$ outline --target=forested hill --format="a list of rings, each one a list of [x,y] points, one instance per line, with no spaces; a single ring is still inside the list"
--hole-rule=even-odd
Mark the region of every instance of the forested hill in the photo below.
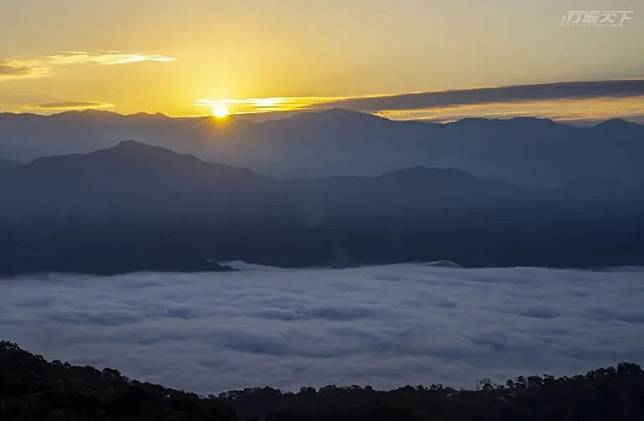
[[[72,421],[151,420],[231,421],[236,419],[234,413],[215,400],[203,399],[194,394],[128,379],[115,370],[107,368],[100,371],[91,367],[80,367],[57,361],[47,362],[41,357],[23,350],[15,344],[2,341],[0,345],[0,421],[37,421],[60,420]]]
[[[621,363],[615,368],[598,369],[573,377],[531,376],[518,378],[499,385],[483,380],[479,391],[457,390],[439,385],[406,387],[388,391],[377,391],[369,387],[345,387],[327,386],[319,389],[303,388],[299,393],[287,393],[267,387],[228,392],[207,398],[130,379],[111,369],[98,370],[91,367],[79,367],[58,361],[49,362],[9,342],[0,342],[0,419],[8,421],[38,421],[61,420],[81,421],[100,420],[201,420],[224,421],[240,420],[255,421],[414,421],[439,420],[443,421],[528,420],[540,421],[573,420],[644,420],[644,372],[635,364]]]
[[[0,274],[10,275],[33,272],[75,272],[109,274],[136,271],[208,271],[224,269],[215,263],[236,260],[286,267],[322,265],[345,266],[420,261],[451,260],[467,267],[528,266],[574,267],[644,265],[644,184],[585,177],[558,189],[527,189],[502,181],[480,179],[460,170],[416,167],[393,171],[377,177],[333,177],[314,179],[276,179],[245,169],[210,163],[163,148],[129,141],[108,149],[88,153],[42,158],[0,172],[2,199],[0,210]]]

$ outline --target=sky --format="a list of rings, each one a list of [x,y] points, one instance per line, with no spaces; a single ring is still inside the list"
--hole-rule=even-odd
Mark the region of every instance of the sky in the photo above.
[[[123,113],[158,112],[177,116],[207,114],[222,103],[230,114],[309,109],[349,98],[567,82],[644,79],[644,2],[637,0],[607,0],[597,1],[559,0],[520,2],[512,0],[473,1],[409,0],[396,2],[379,0],[275,1],[230,1],[208,0],[168,1],[27,0],[0,2],[0,111],[50,113],[73,109],[100,108]],[[365,110],[394,118],[447,120],[468,115],[542,115],[565,119],[583,118],[587,100],[593,118],[644,115],[644,95],[639,91],[617,97],[610,95],[534,102],[531,98],[480,104],[451,104],[447,107],[414,108]],[[620,12],[610,18],[622,26],[562,25],[570,11]],[[622,23],[622,11],[628,12]]]
[[[136,273],[111,277],[63,274],[35,275],[0,280],[0,336],[48,359],[57,359],[79,365],[116,368],[128,377],[204,394],[255,386],[269,385],[287,390],[299,390],[301,386],[368,385],[382,389],[433,383],[472,388],[475,380],[487,376],[497,383],[521,375],[573,375],[625,361],[644,364],[644,321],[642,268],[595,271],[531,268],[460,269],[408,264],[342,269],[282,269],[236,264],[237,272],[199,273]]]

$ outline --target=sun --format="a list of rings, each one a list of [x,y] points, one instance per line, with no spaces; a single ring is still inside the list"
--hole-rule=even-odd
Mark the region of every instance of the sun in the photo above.
[[[212,112],[215,117],[219,118],[223,118],[229,115],[229,111],[227,106],[224,104],[219,103],[221,104],[215,104],[212,108]]]

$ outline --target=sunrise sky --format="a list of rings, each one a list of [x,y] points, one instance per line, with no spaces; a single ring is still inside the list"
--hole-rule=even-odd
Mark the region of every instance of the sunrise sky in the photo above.
[[[0,111],[54,113],[72,109],[99,108],[122,113],[157,112],[178,116],[208,114],[223,103],[229,113],[252,113],[308,109],[339,105],[401,119],[449,120],[471,115],[490,116],[534,115],[569,120],[599,119],[611,117],[644,118],[644,2],[635,0],[605,1],[518,1],[410,0],[398,2],[375,0],[280,1],[276,2],[199,0],[183,1],[12,0],[0,2]],[[620,27],[562,26],[562,18],[570,11],[629,11],[628,17]],[[380,96],[457,90],[456,98],[432,95],[409,101],[407,95],[386,103],[378,102]],[[538,85],[551,92],[543,95],[540,87],[481,96],[479,88],[493,88],[517,85]],[[553,94],[550,83],[593,81],[571,92],[569,84],[561,84]],[[373,97],[356,103],[355,97]]]

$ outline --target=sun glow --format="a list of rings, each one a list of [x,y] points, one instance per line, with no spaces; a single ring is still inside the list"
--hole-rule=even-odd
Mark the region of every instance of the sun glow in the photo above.
[[[219,113],[221,116],[243,114],[251,114],[271,112],[290,111],[305,111],[315,109],[323,109],[323,104],[342,99],[341,97],[266,97],[262,98],[246,98],[224,99],[199,99],[194,102],[194,106],[199,107],[208,107],[213,115],[219,117]]]
[[[229,111],[227,106],[222,103],[218,103],[220,104],[214,104],[212,108],[212,112],[215,117],[219,118],[223,118],[229,115]]]
[[[271,107],[275,107],[283,102],[283,98],[257,98],[252,100],[253,104],[258,108]]]

